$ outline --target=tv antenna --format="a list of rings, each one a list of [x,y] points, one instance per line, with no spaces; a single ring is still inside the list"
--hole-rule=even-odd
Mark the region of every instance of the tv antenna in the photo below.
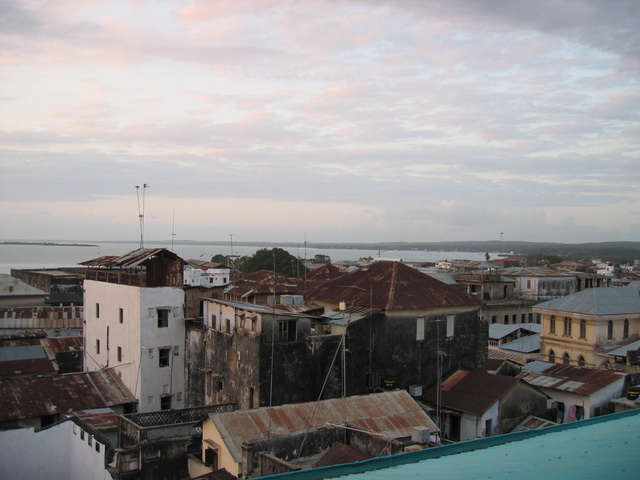
[[[149,186],[148,184],[144,183],[142,187],[138,185],[135,186],[137,196],[138,212],[140,227],[140,249],[144,248],[144,221],[145,199],[145,191]],[[142,209],[140,202],[140,188],[142,188]]]

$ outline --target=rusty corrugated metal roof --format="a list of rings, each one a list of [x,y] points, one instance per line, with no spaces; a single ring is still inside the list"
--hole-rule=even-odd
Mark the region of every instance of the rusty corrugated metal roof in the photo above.
[[[0,411],[0,422],[33,418],[44,415],[61,414],[68,414],[76,411],[107,407],[135,402],[135,398],[121,382],[116,374],[108,370],[31,378],[13,378],[0,380],[0,397],[2,404]]]
[[[295,280],[288,278],[281,274],[268,270],[260,270],[255,272],[249,273],[226,288],[224,293],[227,298],[232,297],[240,298],[247,297],[253,294],[273,294],[275,288],[275,293],[279,294],[284,293],[295,293],[297,289],[297,284]]]
[[[142,264],[146,261],[154,257],[159,255],[172,258],[178,258],[178,256],[172,252],[164,248],[142,248],[130,252],[120,256],[105,256],[79,263],[80,265],[92,267],[116,267],[125,268],[136,267]]]
[[[41,343],[44,347],[49,349],[53,354],[65,352],[80,351],[83,349],[83,336],[76,336],[74,337],[50,337],[41,339]]]
[[[321,401],[279,406],[215,414],[209,416],[235,460],[239,462],[242,458],[242,444],[249,441],[288,434],[303,432],[310,428],[322,427],[328,424],[340,424],[342,420],[342,398]],[[397,439],[411,436],[413,427],[424,427],[437,431],[435,424],[406,391],[400,390],[361,396],[346,397],[347,411],[346,417],[349,426]]]
[[[304,294],[304,291],[324,284],[339,277],[343,276],[345,272],[334,265],[330,264],[327,264],[322,266],[296,278],[301,293]]]
[[[444,381],[441,386],[441,405],[445,408],[478,415],[482,415],[506,393],[520,382],[517,378],[465,370],[458,370]],[[432,405],[436,403],[437,386],[430,389],[425,397]]]
[[[483,305],[482,301],[458,289],[445,284],[419,271],[400,262],[390,261],[378,261],[305,292],[306,298],[312,301],[317,301],[333,303],[346,302],[347,304],[365,306],[386,310],[421,309],[455,306],[470,306]]]
[[[323,467],[323,466],[336,465],[351,463],[368,459],[370,457],[358,450],[350,446],[344,444],[340,442],[335,442],[317,462],[313,464],[312,468]]]
[[[96,413],[84,411],[81,411],[73,413],[84,422],[90,425],[98,431],[107,432],[117,430],[120,422],[120,416],[113,411]]]
[[[626,374],[609,370],[605,370],[571,366],[560,364],[550,364],[550,366],[540,371],[526,371],[521,373],[517,377],[536,387],[541,387],[570,392],[581,395],[590,395],[599,391],[615,382],[624,378]]]

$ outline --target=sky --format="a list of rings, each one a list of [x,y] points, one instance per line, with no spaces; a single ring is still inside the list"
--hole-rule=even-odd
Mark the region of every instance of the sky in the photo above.
[[[154,240],[235,241],[299,242],[346,242],[508,240],[574,243],[640,240],[640,3],[636,0],[387,0],[220,0],[167,1],[5,0],[0,2],[0,240],[137,240],[140,236],[139,214],[144,212],[144,238]]]

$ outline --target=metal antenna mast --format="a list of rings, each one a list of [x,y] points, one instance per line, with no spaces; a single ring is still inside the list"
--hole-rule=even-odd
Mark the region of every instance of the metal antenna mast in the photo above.
[[[150,185],[144,183],[142,187],[142,210],[140,207],[140,196],[139,191],[141,187],[136,184],[136,190],[137,196],[138,208],[140,227],[140,248],[142,249],[144,246],[144,221],[145,199],[145,189]]]

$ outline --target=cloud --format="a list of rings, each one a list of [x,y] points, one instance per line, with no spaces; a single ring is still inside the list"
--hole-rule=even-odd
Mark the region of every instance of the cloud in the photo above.
[[[3,51],[0,201],[25,213],[11,219],[17,232],[43,220],[34,205],[53,205],[69,219],[76,215],[87,231],[108,232],[76,203],[90,202],[97,210],[116,212],[124,206],[103,199],[130,198],[135,184],[150,183],[152,194],[170,211],[172,202],[190,212],[213,211],[207,222],[257,234],[274,228],[283,238],[301,226],[326,240],[470,239],[510,230],[523,238],[603,236],[607,231],[588,210],[607,216],[607,230],[626,237],[637,230],[627,227],[640,178],[636,168],[639,139],[638,3],[629,0],[610,5],[577,0],[517,2],[348,0],[299,2],[267,0],[231,2],[94,2],[58,0],[34,3],[13,1],[0,5],[0,47]],[[213,234],[191,213],[183,215],[186,231]],[[128,223],[121,214],[114,222]]]

